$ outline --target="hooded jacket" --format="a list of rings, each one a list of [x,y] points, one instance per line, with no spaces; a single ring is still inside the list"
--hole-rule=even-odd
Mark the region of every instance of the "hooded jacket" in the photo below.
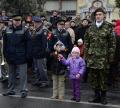
[[[74,59],[71,57],[66,60],[65,58],[62,59],[62,63],[67,66],[69,66],[70,73],[69,74],[69,78],[72,79],[77,79],[76,76],[78,74],[83,75],[83,74],[85,70],[86,64],[85,66],[85,61],[80,57],[74,58]]]

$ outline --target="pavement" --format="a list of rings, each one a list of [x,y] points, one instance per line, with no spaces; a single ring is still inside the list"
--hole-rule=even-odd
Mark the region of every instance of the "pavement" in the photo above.
[[[71,94],[72,90],[71,90],[69,85],[69,81],[66,81],[65,99],[62,101],[54,99],[50,99],[50,98],[52,95],[52,81],[50,85],[50,86],[46,88],[42,88],[36,87],[31,84],[32,80],[29,80],[28,83],[28,88],[29,92],[28,93],[28,97],[24,99],[20,98],[20,94],[17,86],[17,89],[16,87],[17,94],[14,96],[8,96],[6,97],[2,96],[2,93],[6,91],[7,91],[7,83],[0,83],[0,108],[63,108],[61,107],[70,108],[104,108],[120,108],[120,86],[119,84],[117,88],[111,88],[109,91],[107,95],[107,98],[109,103],[106,105],[91,103],[86,102],[93,96],[93,92],[92,91],[87,83],[81,83],[81,102],[74,102],[69,99],[72,97]],[[19,83],[19,80],[17,80],[17,83]]]

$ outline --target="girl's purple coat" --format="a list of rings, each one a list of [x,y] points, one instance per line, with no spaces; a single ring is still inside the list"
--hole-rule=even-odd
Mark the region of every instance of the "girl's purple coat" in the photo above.
[[[69,66],[70,74],[69,75],[70,79],[77,79],[76,76],[78,74],[82,75],[84,73],[86,65],[85,66],[85,61],[80,57],[74,58],[74,59],[71,57],[66,60],[65,58],[62,59],[62,63],[67,66]]]

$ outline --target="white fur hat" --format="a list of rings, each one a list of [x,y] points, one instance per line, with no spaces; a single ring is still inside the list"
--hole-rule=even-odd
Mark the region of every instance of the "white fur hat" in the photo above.
[[[55,45],[54,44],[54,49],[56,49],[56,46],[59,45],[61,46],[61,51],[64,51],[65,50],[65,46],[61,41],[57,41]]]
[[[83,43],[83,41],[80,37],[80,40],[79,38],[77,42]]]
[[[70,52],[78,52],[80,55],[80,49],[77,47],[73,47],[72,51]]]

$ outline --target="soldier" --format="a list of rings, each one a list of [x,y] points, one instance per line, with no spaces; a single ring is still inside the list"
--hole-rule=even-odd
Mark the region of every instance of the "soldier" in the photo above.
[[[27,44],[29,37],[30,36],[28,31],[27,31],[25,27],[22,27],[22,17],[18,15],[14,15],[16,16],[13,16],[13,22],[12,20],[13,26],[6,28],[6,29],[3,35],[3,49],[4,55],[8,64],[9,75],[8,84],[8,88],[9,88],[8,92],[4,93],[3,96],[14,95],[15,95],[15,88],[16,80],[15,82],[16,76],[16,72],[19,72],[20,80],[20,88],[21,98],[25,98],[27,95],[27,55],[28,57],[27,48]]]
[[[88,102],[93,102],[98,103],[107,104],[107,100],[106,97],[108,78],[110,63],[113,62],[114,55],[115,49],[115,38],[116,37],[112,36],[112,28],[105,20],[104,22],[105,11],[101,8],[99,8],[94,12],[95,20],[96,18],[95,23],[93,23],[86,33],[85,38],[85,58],[87,62],[87,66],[90,70],[89,75],[89,80],[93,89],[95,93],[95,95],[94,99],[93,99]]]

